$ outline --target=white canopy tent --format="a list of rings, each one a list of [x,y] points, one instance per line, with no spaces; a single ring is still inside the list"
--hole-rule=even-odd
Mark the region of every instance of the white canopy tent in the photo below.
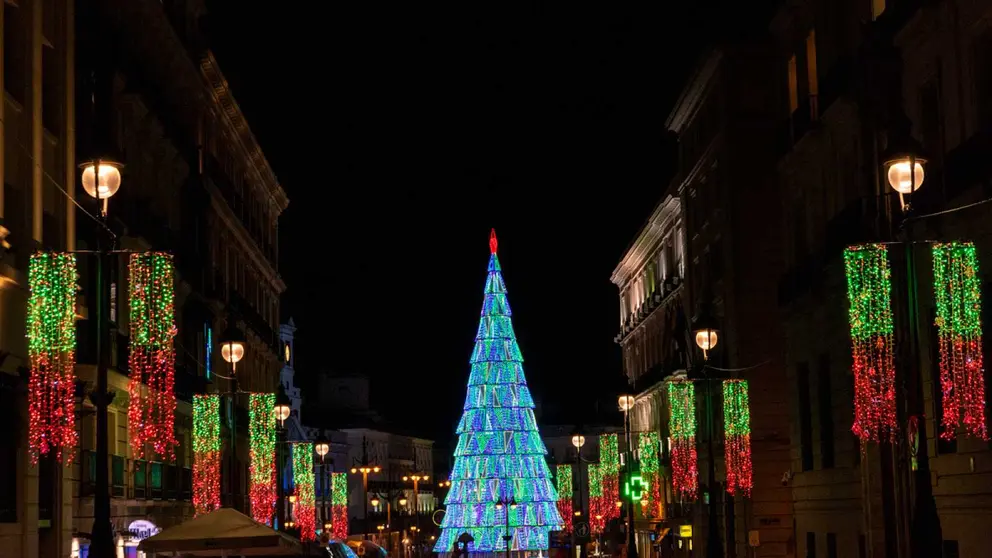
[[[297,539],[276,531],[231,508],[222,508],[167,529],[155,535],[142,540],[138,548],[150,557],[214,557],[233,558],[241,556],[306,556],[306,548]]]

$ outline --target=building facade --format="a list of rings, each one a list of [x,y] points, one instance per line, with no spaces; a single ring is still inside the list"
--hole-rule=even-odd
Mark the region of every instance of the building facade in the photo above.
[[[67,556],[75,552],[85,555],[93,514],[94,475],[97,466],[110,468],[113,526],[129,556],[140,537],[191,517],[191,400],[193,393],[234,391],[218,347],[221,334],[233,324],[246,335],[245,359],[237,365],[238,389],[273,392],[279,378],[278,300],[285,287],[278,273],[277,220],[288,201],[258,146],[197,26],[204,9],[201,2],[98,1],[77,5],[73,1],[35,0],[4,3],[4,86],[3,121],[4,237],[10,246],[1,263],[5,276],[0,326],[4,363],[4,407],[11,413],[10,441],[0,448],[4,485],[0,498],[0,544],[14,556]],[[36,250],[92,250],[103,232],[94,219],[100,208],[78,188],[79,172],[75,162],[93,156],[82,146],[102,131],[126,165],[121,190],[110,200],[108,225],[123,250],[163,250],[176,255],[176,437],[176,460],[136,459],[127,432],[128,291],[126,261],[121,257],[110,269],[111,366],[108,385],[116,395],[108,413],[110,462],[99,465],[95,458],[95,416],[86,394],[96,382],[95,267],[86,255],[77,256],[81,287],[77,323],[77,411],[80,446],[73,467],[58,467],[45,458],[35,467],[28,461],[26,406],[27,356],[24,328],[27,258]],[[247,511],[247,400],[236,395],[224,409],[224,437],[236,458],[224,460],[223,503]],[[106,122],[91,109],[90,99],[99,94],[108,108]]]
[[[667,501],[670,517],[642,519],[641,530],[658,532],[661,524],[677,533],[679,525],[693,524],[691,540],[674,540],[668,544],[682,552],[706,552],[711,528],[728,556],[786,556],[794,553],[791,494],[780,481],[789,466],[785,372],[779,357],[782,337],[774,279],[783,267],[779,233],[780,213],[765,206],[778,192],[773,176],[776,131],[767,125],[775,107],[775,97],[763,90],[773,74],[771,41],[758,37],[729,43],[705,53],[689,78],[665,126],[678,138],[679,162],[676,175],[663,193],[661,202],[615,272],[612,280],[620,288],[623,312],[633,312],[633,327],[624,322],[617,340],[623,348],[625,370],[637,395],[633,416],[634,430],[658,431],[661,440],[669,440],[666,380],[687,375],[697,381],[697,444],[700,496],[696,502]],[[723,430],[719,380],[738,377],[749,381],[754,487],[750,498],[725,493],[722,440]],[[719,342],[706,361],[689,337],[693,315],[712,314],[719,326]],[[666,237],[671,236],[682,264],[651,285],[652,273],[670,259]],[[669,446],[662,442],[662,464],[667,468]],[[716,526],[710,525],[710,506],[715,507]],[[749,550],[756,535],[761,544]],[[638,538],[646,548],[647,536]],[[714,476],[709,475],[711,457]]]
[[[940,440],[941,393],[931,258],[927,253],[931,241],[974,241],[982,263],[992,257],[987,205],[969,206],[989,196],[987,164],[981,162],[988,150],[989,20],[992,2],[939,2],[887,1],[858,4],[811,2],[779,13],[770,27],[779,44],[779,83],[786,96],[778,114],[786,133],[777,171],[785,221],[787,269],[780,282],[780,301],[786,333],[785,356],[791,393],[792,488],[795,511],[798,555],[910,556],[918,530],[914,518],[926,507],[918,497],[920,479],[913,472],[912,444],[924,441],[937,519],[925,522],[930,529],[939,525],[943,556],[980,556],[988,551],[990,505],[985,495],[989,474],[989,443],[959,434],[955,440]],[[897,352],[896,377],[902,390],[919,382],[923,413],[916,415],[923,436],[910,436],[911,396],[902,398],[896,444],[861,444],[852,433],[854,386],[843,253],[845,246],[867,242],[897,242],[915,240],[917,299],[908,302],[906,260],[891,248]],[[912,200],[914,219],[904,223],[898,198],[889,187],[882,167],[884,151],[904,125],[928,158],[924,183]],[[908,316],[913,310],[919,317],[915,352]],[[980,268],[981,285],[989,286],[989,274]],[[982,324],[990,324],[988,310],[983,307]]]

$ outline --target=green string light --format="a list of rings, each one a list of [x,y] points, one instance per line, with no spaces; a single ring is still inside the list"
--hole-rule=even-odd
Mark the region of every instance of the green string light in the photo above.
[[[220,507],[220,469],[222,445],[220,435],[220,397],[214,393],[204,395],[194,395],[193,406],[193,426],[192,447],[194,455],[193,480],[193,498],[194,508],[197,515],[208,513]]]

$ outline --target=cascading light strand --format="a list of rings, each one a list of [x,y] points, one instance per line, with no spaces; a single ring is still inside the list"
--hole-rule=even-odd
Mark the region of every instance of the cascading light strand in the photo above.
[[[275,445],[276,441],[275,394],[267,393],[253,393],[249,395],[250,489],[251,511],[253,519],[258,522],[271,525],[276,502],[276,478]]]
[[[938,343],[940,351],[940,380],[942,392],[941,438],[954,439],[959,428],[967,434],[983,440],[988,439],[985,411],[985,390],[981,312],[981,287],[978,275],[978,260],[974,243],[937,243],[932,247],[936,317],[935,322],[938,329]]]
[[[698,474],[696,440],[696,409],[694,384],[690,381],[679,380],[668,383],[669,405],[669,426],[672,440],[671,455],[671,463],[673,479],[673,488],[683,501],[696,499],[698,487]]]
[[[331,477],[332,495],[332,537],[339,540],[346,540],[349,534],[348,515],[347,511],[348,499],[347,473],[332,473]]]
[[[572,466],[567,464],[561,464],[556,466],[556,486],[558,494],[558,509],[564,523],[562,531],[567,532],[571,532],[572,528],[573,508],[573,483]]]
[[[867,442],[894,438],[896,431],[895,369],[894,362],[893,318],[891,307],[891,276],[887,248],[879,243],[846,248],[844,255],[849,305],[849,320],[853,350],[854,400],[855,414],[852,430],[861,440],[862,449]]]
[[[748,387],[747,380],[732,379],[723,381],[724,420],[725,442],[724,446],[727,477],[727,492],[733,495],[739,492],[746,497],[751,495],[752,483],[751,431]]]
[[[205,395],[194,395],[193,408],[193,428],[192,445],[194,462],[193,467],[193,502],[196,515],[208,513],[220,507],[221,501],[220,495],[221,457],[222,445],[220,435],[220,397],[214,393]]]
[[[74,415],[75,395],[75,358],[76,342],[75,307],[77,288],[77,275],[75,255],[66,253],[37,253],[30,258],[28,274],[30,292],[27,311],[27,330],[30,371],[28,399],[29,415],[29,453],[32,464],[37,464],[39,457],[53,453],[57,461],[68,463],[73,461],[73,451],[78,441]]]
[[[175,357],[174,340],[177,330],[175,324],[175,275],[172,255],[160,252],[131,254],[129,265],[129,286],[130,330],[128,431],[130,435],[130,445],[136,459],[144,458],[146,445],[150,445],[155,453],[171,462],[177,443],[174,430],[176,404],[174,383],[175,379]]]
[[[619,441],[617,434],[609,433],[600,435],[599,439],[600,449],[600,468],[603,500],[602,507],[602,512],[605,522],[620,516],[620,509],[615,504],[620,500],[619,491],[620,460]]]
[[[295,443],[293,447],[293,477],[296,500],[294,507],[294,515],[300,536],[300,540],[305,542],[315,540],[316,536],[315,483],[313,464],[314,447],[312,443]]]
[[[598,464],[589,464],[588,469],[589,513],[589,522],[590,528],[593,533],[601,533],[605,526],[606,517],[604,513],[604,501],[602,481],[601,466]]]
[[[655,518],[664,518],[664,504],[661,494],[661,468],[659,454],[659,436],[657,432],[643,432],[638,435],[638,453],[642,478],[649,484],[646,497],[641,500],[644,517]]]

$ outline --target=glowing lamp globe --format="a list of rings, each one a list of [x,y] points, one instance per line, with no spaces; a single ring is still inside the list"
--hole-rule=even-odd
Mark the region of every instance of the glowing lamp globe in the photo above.
[[[230,326],[225,332],[221,342],[221,352],[222,358],[236,369],[236,364],[244,358],[246,342],[242,333],[236,327]]]
[[[374,507],[378,507],[380,504],[380,500],[377,498],[372,498],[370,501],[371,505]]]
[[[323,459],[329,452],[330,446],[326,439],[322,436],[317,438],[314,446],[315,452]]]
[[[583,435],[576,434],[571,437],[572,445],[578,449],[584,446],[586,440]]]
[[[98,160],[81,164],[82,174],[82,185],[87,194],[96,199],[103,200],[110,198],[119,190],[122,181],[120,170],[123,166],[116,162],[108,160]]]
[[[283,425],[285,420],[289,418],[292,410],[291,406],[291,402],[285,392],[283,384],[280,382],[276,398],[274,409],[275,416],[281,426]]]
[[[402,506],[406,506],[408,502],[406,498],[400,498],[399,501],[399,505]]]
[[[719,337],[718,336],[718,331],[715,329],[706,328],[706,329],[697,330],[695,333],[695,341],[698,347],[703,351],[707,351],[711,350],[717,346]]]
[[[909,156],[905,156],[888,162],[887,178],[888,182],[892,189],[901,194],[911,194],[920,188],[923,183],[925,178],[924,165],[925,161],[919,158]],[[914,168],[911,174],[910,168]]]
[[[618,399],[618,404],[620,411],[627,412],[634,407],[635,399],[632,395],[621,395]]]

